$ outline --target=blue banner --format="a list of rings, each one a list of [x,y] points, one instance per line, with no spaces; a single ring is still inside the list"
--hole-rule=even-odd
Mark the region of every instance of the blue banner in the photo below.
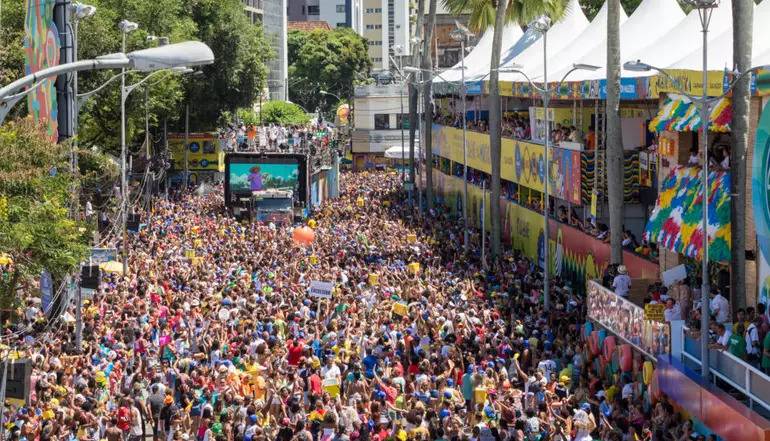
[[[51,275],[48,271],[44,270],[41,273],[39,282],[41,295],[41,303],[42,311],[46,314],[48,313],[53,301],[53,283]]]
[[[620,87],[621,88],[620,95],[620,100],[626,100],[641,99],[638,95],[637,88],[637,78],[621,78]],[[603,79],[599,81],[599,99],[607,99],[607,94],[606,89],[607,83],[607,79]]]

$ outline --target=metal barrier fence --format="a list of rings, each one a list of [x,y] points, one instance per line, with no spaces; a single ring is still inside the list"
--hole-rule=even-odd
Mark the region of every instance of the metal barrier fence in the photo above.
[[[709,366],[715,385],[718,378],[740,392],[747,398],[749,407],[756,410],[754,406],[759,405],[766,411],[770,413],[770,377],[754,366],[726,351],[716,350],[709,350]],[[683,342],[681,355],[683,363],[693,370],[701,368],[701,361],[700,340],[688,335],[687,328],[683,326],[682,335]]]

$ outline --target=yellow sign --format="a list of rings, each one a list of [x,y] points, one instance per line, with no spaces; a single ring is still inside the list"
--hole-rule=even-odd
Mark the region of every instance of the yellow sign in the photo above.
[[[368,276],[368,284],[371,286],[376,286],[378,285],[379,275],[374,273],[370,273]]]
[[[665,322],[664,310],[665,312],[665,305],[661,304],[646,304],[644,307],[644,319],[650,321]]]
[[[419,274],[421,268],[419,262],[413,262],[409,264],[408,267],[411,273],[415,275]]]
[[[408,315],[408,305],[404,303],[400,302],[394,302],[392,306],[392,313],[402,317],[404,317]]]
[[[688,94],[700,96],[702,93],[703,88],[701,71],[675,69],[669,70],[667,68],[666,72],[671,78],[661,74],[650,78],[648,97],[658,98],[661,93],[680,93],[683,91]],[[707,88],[707,94],[710,96],[720,96],[723,92],[723,85],[724,73],[719,71],[709,71],[707,78],[708,83]]]
[[[169,150],[171,154],[173,165],[176,170],[185,170],[185,158],[187,159],[188,169],[192,171],[217,171],[224,172],[224,153],[221,149],[219,141],[215,133],[191,133],[186,137],[184,133],[174,133],[168,135],[168,140]],[[185,153],[185,139],[188,147]]]
[[[503,139],[501,149],[501,178],[539,191],[543,191],[544,149],[542,145],[529,142],[510,139]],[[444,126],[434,125],[432,133],[434,154],[461,164],[463,163],[463,153],[462,130]],[[491,163],[489,141],[489,135],[475,132],[467,132],[466,139],[468,166],[487,173],[491,173]]]

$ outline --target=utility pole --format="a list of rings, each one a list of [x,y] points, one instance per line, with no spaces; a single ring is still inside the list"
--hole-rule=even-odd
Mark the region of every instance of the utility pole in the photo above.
[[[185,191],[189,186],[189,103],[185,105],[185,134],[184,157],[184,177],[185,175],[184,187]]]

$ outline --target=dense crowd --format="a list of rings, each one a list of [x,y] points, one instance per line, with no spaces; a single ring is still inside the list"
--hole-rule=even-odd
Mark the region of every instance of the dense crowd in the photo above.
[[[411,215],[399,190],[398,175],[380,172],[342,175],[342,197],[328,202],[311,217],[316,239],[307,247],[294,242],[291,229],[272,225],[239,223],[224,213],[221,195],[187,195],[175,201],[158,201],[146,227],[131,239],[131,272],[125,277],[110,275],[85,306],[83,351],[73,352],[73,327],[66,323],[48,327],[35,341],[7,340],[34,361],[29,405],[7,407],[3,417],[9,440],[138,440],[152,436],[154,440],[245,441],[268,440],[334,441],[437,440],[669,440],[704,439],[662,398],[652,396],[640,370],[610,374],[600,371],[583,338],[584,300],[557,278],[552,281],[552,310],[543,311],[542,276],[526,257],[507,252],[487,270],[480,265],[476,234],[472,254],[463,254],[461,223],[439,209],[424,217]],[[334,287],[330,300],[314,296],[308,289],[312,281],[331,282]],[[27,322],[41,321],[39,313],[25,316]]]

